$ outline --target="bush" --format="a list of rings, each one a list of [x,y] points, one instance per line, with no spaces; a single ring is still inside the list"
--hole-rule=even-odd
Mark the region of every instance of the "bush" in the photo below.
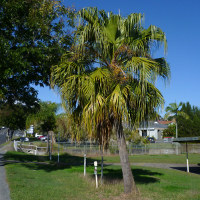
[[[170,125],[169,125],[167,129],[163,130],[163,137],[175,137],[176,133],[176,125],[174,124]]]

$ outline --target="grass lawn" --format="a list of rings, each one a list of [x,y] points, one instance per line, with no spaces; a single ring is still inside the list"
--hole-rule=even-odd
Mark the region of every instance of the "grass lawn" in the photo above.
[[[186,164],[186,154],[180,154],[178,155],[135,155],[129,156],[130,162],[134,164],[135,163],[169,163]],[[31,155],[31,156],[27,154],[17,152],[8,152],[5,156],[6,156],[6,159],[10,159],[11,160],[15,159],[25,161],[49,161],[49,158],[46,156],[37,156]],[[79,163],[83,163],[83,161],[82,157],[76,156],[67,156],[67,154],[61,154],[60,157],[60,161],[65,163],[69,163],[70,162],[76,164],[78,157],[79,159]],[[119,156],[104,156],[104,162],[107,163],[120,163],[120,159]],[[189,163],[192,164],[200,164],[200,154],[189,154]],[[89,162],[93,162],[93,160],[101,160],[101,156],[91,156],[93,157],[88,157],[89,161]],[[55,161],[57,160],[57,156],[53,156],[53,160]],[[10,154],[10,153],[11,153],[11,157]]]
[[[135,155],[129,156],[129,159],[131,163],[172,163],[185,164],[186,162],[186,154],[180,154],[178,155]],[[189,163],[192,164],[200,164],[200,154],[189,154]],[[119,156],[104,156],[104,162],[111,163],[120,163],[120,161]],[[102,158],[98,157],[92,157],[90,158],[95,158],[100,160]]]
[[[10,188],[12,200],[30,200],[34,199],[43,200],[73,200],[78,199],[85,200],[102,199],[106,200],[111,199],[134,199],[132,196],[123,196],[123,184],[121,170],[119,166],[106,166],[104,169],[104,184],[97,189],[95,189],[93,170],[94,170],[93,166],[87,166],[87,178],[83,177],[83,158],[81,157],[66,155],[62,155],[60,158],[66,161],[66,165],[57,166],[53,161],[49,164],[24,163],[17,163],[7,164],[6,167],[7,177]],[[196,200],[200,199],[200,175],[188,174],[184,172],[174,170],[158,169],[146,167],[134,167],[132,168],[137,187],[140,192],[140,197],[137,199],[170,200],[189,200]],[[42,156],[27,155],[22,153],[14,152],[8,152],[5,157],[10,160],[13,159],[23,161],[44,161],[48,163],[48,157]],[[90,158],[88,162],[92,164],[94,160]],[[100,175],[100,166],[97,171]],[[56,160],[55,156],[52,160]],[[194,162],[199,162],[198,160]]]

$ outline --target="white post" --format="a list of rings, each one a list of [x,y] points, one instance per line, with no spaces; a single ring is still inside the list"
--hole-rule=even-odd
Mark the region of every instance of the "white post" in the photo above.
[[[189,162],[187,157],[187,172],[189,172]]]
[[[18,149],[18,142],[14,140],[14,148],[16,152]]]
[[[16,152],[15,141],[14,139],[14,141],[14,148]]]
[[[98,183],[97,170],[97,161],[94,161],[94,167],[95,167],[94,171],[96,184],[96,188],[98,188]]]
[[[189,174],[189,166],[188,153],[188,146],[186,141],[186,153],[187,159],[186,157],[187,165],[187,171]]]
[[[51,151],[51,141],[50,139],[50,144],[49,148],[50,154],[50,160],[52,160]]]
[[[86,154],[84,154],[84,176],[86,176]]]

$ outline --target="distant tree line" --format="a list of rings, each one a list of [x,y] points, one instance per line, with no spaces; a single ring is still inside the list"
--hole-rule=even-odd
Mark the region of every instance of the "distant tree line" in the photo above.
[[[180,116],[179,115],[177,119],[179,126],[179,136],[183,137],[196,136],[200,136],[200,108],[196,106],[192,106],[189,102],[182,104],[182,108],[181,110],[186,113],[189,117],[188,119],[183,118],[185,117]]]
[[[187,137],[200,136],[200,108],[196,106],[193,106],[188,102],[184,103],[181,103],[181,107],[180,112],[185,114],[183,115],[177,115],[176,120],[176,121],[178,125],[178,137]],[[174,123],[173,125],[169,125],[168,129],[164,130],[163,132],[164,136],[171,136],[175,137],[176,135],[176,127]],[[170,116],[169,117],[170,119]],[[188,117],[185,117],[186,116]]]

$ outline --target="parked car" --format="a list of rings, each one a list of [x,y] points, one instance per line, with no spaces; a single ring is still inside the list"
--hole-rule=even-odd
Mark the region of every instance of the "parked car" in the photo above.
[[[151,143],[155,143],[155,138],[153,137],[148,137],[148,139],[150,142]]]
[[[29,142],[29,138],[25,137],[21,137],[20,140],[22,142]]]
[[[42,137],[44,135],[39,135],[37,132],[35,135],[36,138]]]
[[[47,136],[44,136],[39,139],[42,141],[46,141],[47,140]]]
[[[45,137],[42,135],[38,137],[37,137],[40,141],[42,137]]]

